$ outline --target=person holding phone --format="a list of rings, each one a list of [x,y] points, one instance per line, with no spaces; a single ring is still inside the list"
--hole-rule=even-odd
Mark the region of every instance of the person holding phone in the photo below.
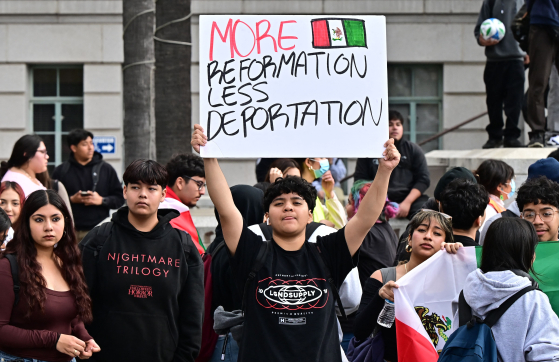
[[[70,197],[70,202],[74,217],[78,243],[92,229],[109,216],[110,210],[120,208],[124,203],[122,186],[114,169],[111,165],[103,161],[102,155],[95,151],[92,132],[81,129],[75,129],[68,134],[67,139],[71,152],[69,160],[60,165],[54,170],[52,178],[58,180],[64,184]]]

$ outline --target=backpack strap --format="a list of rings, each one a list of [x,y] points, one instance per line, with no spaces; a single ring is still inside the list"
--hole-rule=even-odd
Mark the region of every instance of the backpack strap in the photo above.
[[[182,230],[178,229],[175,229],[179,234],[181,242],[182,247],[187,261],[190,253],[190,251],[189,242],[193,243],[191,236],[186,232]]]
[[[311,252],[319,264],[321,268],[326,274],[326,278],[331,287],[336,301],[341,314],[344,319],[347,319],[343,305],[340,298],[338,290],[329,270],[324,261],[319,246],[315,243],[308,243],[310,248]]]
[[[471,308],[467,302],[466,301],[462,290],[460,293],[459,298],[459,325],[460,327],[469,323],[472,319],[472,313]]]
[[[221,241],[217,246],[210,254],[212,257],[212,258],[222,249],[226,246],[225,241]]]
[[[271,226],[264,222],[259,224],[258,225],[263,234],[264,238],[269,241],[272,240],[273,235],[272,234],[272,230]]]
[[[313,234],[319,227],[323,225],[323,224],[315,222],[310,222],[312,223],[307,224],[305,232],[305,240],[308,241]]]
[[[19,292],[20,288],[19,277],[19,272],[16,254],[5,254],[5,257],[9,260],[12,275],[14,296],[15,296],[13,307],[15,308],[17,305],[19,301]]]
[[[97,244],[92,244],[94,248],[93,254],[96,259],[98,259],[101,250],[104,245],[109,238],[112,230],[113,222],[110,222],[106,222],[99,226],[96,237],[97,238],[93,238],[86,244],[93,243],[93,240],[99,239],[98,240]],[[87,246],[83,242],[84,240],[88,240],[87,236],[80,243],[79,247],[83,250]]]
[[[69,161],[65,161],[62,165],[61,173],[60,174],[58,178],[61,181],[68,172],[71,166]]]
[[[245,283],[242,298],[242,306],[241,310],[244,316],[245,311],[247,294],[250,282],[254,279],[259,270],[263,267],[267,255],[271,246],[271,241],[266,240],[262,242],[254,263]]]
[[[491,328],[497,323],[500,318],[512,305],[526,293],[536,289],[533,285],[531,285],[519,291],[512,296],[507,299],[498,309],[491,311],[485,319],[484,322],[487,326]]]
[[[99,176],[100,170],[101,168],[104,163],[104,161],[101,161],[93,166],[92,171],[93,186],[91,191],[94,192],[95,192],[99,180]]]

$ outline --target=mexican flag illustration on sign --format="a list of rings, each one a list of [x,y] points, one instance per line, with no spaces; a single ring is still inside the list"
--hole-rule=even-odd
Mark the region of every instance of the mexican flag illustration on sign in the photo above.
[[[327,18],[323,19],[314,19],[311,21],[313,36],[313,48],[328,48],[351,47],[367,47],[366,38],[365,25],[363,20],[355,19],[346,19]]]

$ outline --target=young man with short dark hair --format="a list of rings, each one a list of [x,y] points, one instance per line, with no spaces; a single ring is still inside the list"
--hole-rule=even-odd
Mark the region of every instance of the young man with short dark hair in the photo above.
[[[176,210],[157,208],[166,195],[167,173],[164,167],[152,160],[136,160],[128,166],[123,176],[126,205],[113,214],[111,223],[104,224],[92,230],[81,243],[84,272],[92,300],[93,314],[93,323],[88,329],[102,347],[102,351],[93,357],[93,361],[160,361],[165,362],[186,361],[193,362],[197,356],[200,348],[204,294],[203,279],[203,263],[197,250],[188,234],[171,226],[169,222],[180,214]]]
[[[486,207],[489,201],[489,195],[483,186],[468,180],[460,179],[456,179],[449,184],[442,192],[440,197],[441,211],[452,217],[452,224],[454,239],[455,242],[459,242],[466,246],[475,246],[480,245],[475,241],[477,232],[483,223],[485,216]]]
[[[64,185],[69,195],[74,219],[77,237],[79,242],[94,227],[109,216],[110,210],[120,208],[123,204],[122,187],[115,170],[110,164],[104,162],[101,154],[94,151],[93,134],[85,129],[75,129],[68,134],[67,141],[71,152],[69,160],[60,165],[54,170],[52,178],[61,181]]]
[[[335,295],[334,288],[339,288],[345,278],[354,266],[353,259],[370,228],[374,225],[384,206],[391,172],[398,165],[400,154],[390,139],[385,145],[384,158],[380,161],[376,178],[361,203],[358,211],[345,227],[332,234],[317,238],[316,244],[310,244],[305,237],[306,226],[313,220],[312,212],[317,195],[315,187],[299,177],[287,177],[272,184],[264,196],[264,210],[272,230],[272,239],[263,253],[264,259],[258,257],[263,243],[261,237],[250,231],[234,203],[229,187],[216,159],[204,158],[208,191],[219,214],[225,243],[231,255],[231,267],[237,287],[243,298],[244,314],[243,337],[240,344],[239,362],[269,361],[307,361],[340,362],[341,354],[334,303]],[[191,144],[197,152],[208,141],[200,125],[196,125]],[[259,268],[254,269],[256,261],[262,261]]]
[[[417,211],[421,209],[422,205],[428,200],[428,196],[423,194],[430,187],[430,179],[426,161],[423,151],[418,145],[403,138],[404,132],[404,118],[402,114],[393,110],[389,112],[389,137],[394,139],[394,143],[401,156],[400,162],[393,172],[388,189],[388,199],[399,204],[398,217],[411,219]],[[379,167],[379,163],[377,159],[364,158],[358,158],[354,175],[354,181],[363,180],[373,180],[376,176]]]
[[[169,176],[166,189],[166,196],[165,201],[159,206],[160,210],[164,208],[177,210],[180,214],[180,216],[170,221],[172,226],[189,233],[200,254],[204,254],[205,248],[193,221],[189,208],[195,206],[201,197],[206,192],[204,165],[202,158],[192,154],[180,154],[175,156],[167,163],[166,168]]]
[[[559,240],[558,236],[559,230],[559,200],[559,184],[551,180],[544,176],[527,180],[519,189],[516,201],[521,212],[521,217],[533,224],[540,241],[555,241]]]

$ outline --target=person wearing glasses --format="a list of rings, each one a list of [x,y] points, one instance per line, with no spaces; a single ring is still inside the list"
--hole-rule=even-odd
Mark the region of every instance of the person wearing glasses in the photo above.
[[[411,253],[410,260],[395,267],[384,268],[374,272],[367,281],[364,288],[360,306],[355,319],[354,328],[354,346],[358,346],[371,336],[384,345],[383,355],[379,355],[381,349],[373,350],[372,360],[398,361],[397,354],[396,328],[394,323],[389,329],[377,324],[378,317],[385,304],[385,300],[394,301],[393,288],[398,288],[397,281],[412,270],[424,262],[440,250],[444,249],[451,254],[456,254],[462,244],[454,242],[451,223],[452,219],[449,215],[440,212],[429,210],[419,210],[410,222],[410,235],[408,236],[406,249]]]
[[[190,207],[195,207],[200,199],[206,192],[205,173],[203,160],[198,156],[191,154],[180,154],[175,156],[167,163],[166,168],[169,176],[167,184],[165,201],[160,204],[159,209],[172,209],[177,210],[181,215],[171,220],[170,224],[175,228],[185,231],[190,235],[200,254],[203,255],[206,249],[200,236],[194,224],[190,211]]]
[[[82,129],[74,129],[67,135],[67,144],[71,151],[69,159],[54,169],[52,178],[63,183],[69,196],[73,215],[78,242],[82,240],[89,231],[108,217],[111,209],[119,209],[124,203],[122,185],[114,168],[108,163],[103,160],[103,156],[95,150],[93,142],[94,135],[89,131]]]
[[[521,212],[520,217],[533,224],[540,242],[559,240],[558,234],[559,230],[559,215],[557,215],[559,207],[559,184],[543,176],[537,178],[529,179],[520,187],[516,201]]]
[[[32,192],[39,190],[45,190],[47,165],[49,158],[46,147],[42,139],[36,135],[24,135],[15,142],[10,159],[1,163],[0,172],[1,181],[12,181],[18,183],[25,193],[25,197],[29,196]]]
[[[460,179],[456,179],[449,184],[442,192],[440,198],[440,205],[441,211],[452,217],[452,226],[454,241],[459,242],[465,246],[476,246],[480,245],[476,241],[476,235],[479,229],[484,222],[487,205],[489,201],[489,196],[484,187],[470,180]]]

